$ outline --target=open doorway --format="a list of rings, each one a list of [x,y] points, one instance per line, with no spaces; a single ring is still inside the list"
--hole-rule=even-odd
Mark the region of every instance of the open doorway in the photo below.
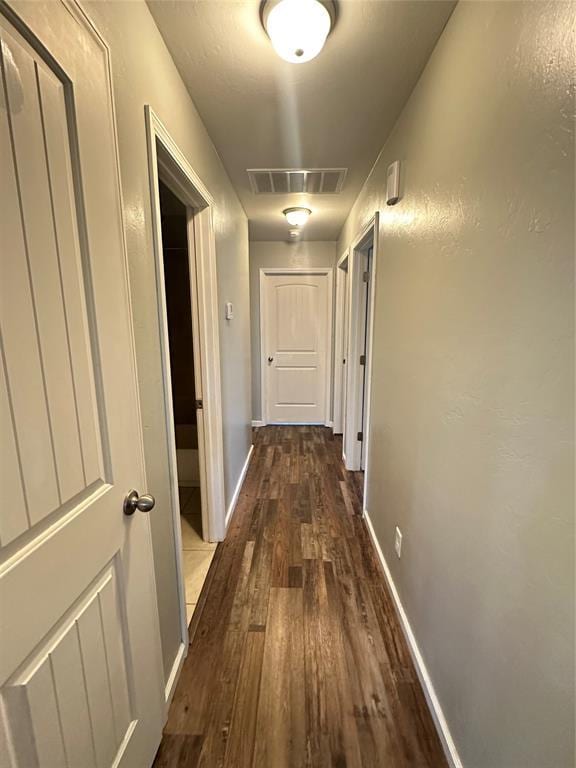
[[[141,406],[145,440],[166,439],[168,481],[163,505],[154,519],[152,535],[158,606],[163,616],[160,626],[164,662],[166,705],[171,700],[195,625],[194,620],[189,624],[217,542],[222,541],[226,531],[219,334],[215,231],[213,214],[214,200],[154,111],[146,105],[145,113],[148,153],[156,286],[156,306],[161,346],[162,406],[160,415],[158,399],[142,398]],[[174,389],[172,383],[173,371],[176,379]],[[159,415],[164,423],[160,429]],[[178,294],[174,297],[173,283]]]
[[[364,508],[366,508],[366,475],[369,469],[371,376],[372,364],[372,345],[375,290],[375,283],[378,224],[377,212],[351,246],[347,260],[348,272],[348,353],[346,359],[344,414],[343,423],[343,457],[347,469],[364,473],[361,482],[363,488]]]
[[[197,411],[202,402],[197,396],[195,357],[199,356],[195,345],[192,300],[193,293],[190,272],[187,207],[163,181],[158,179],[161,223],[164,283],[169,354],[173,428],[175,441],[182,549],[182,560],[187,624],[191,620],[216,547],[215,543],[209,542],[202,523],[202,494],[200,478],[200,451],[203,446],[199,445]]]

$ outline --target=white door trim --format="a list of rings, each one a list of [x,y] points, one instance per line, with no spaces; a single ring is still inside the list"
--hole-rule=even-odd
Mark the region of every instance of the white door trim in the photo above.
[[[369,312],[367,324],[367,341],[365,421],[366,426],[363,438],[365,453],[364,506],[366,505],[366,494],[369,465],[371,412],[373,337],[374,312],[376,293],[376,273],[378,258],[378,243],[379,215],[377,211],[353,241],[349,253],[349,345],[347,361],[347,395],[344,455],[346,468],[355,471],[361,469],[361,444],[356,438],[358,432],[362,431],[361,412],[364,372],[359,362],[363,331],[363,319],[359,310],[361,303],[363,254],[369,246],[373,248],[369,291]]]
[[[346,304],[348,297],[347,284],[346,280],[348,271],[348,250],[346,250],[338,261],[336,271],[336,282],[334,320],[334,362],[333,403],[333,422],[332,426],[334,434],[342,434],[344,425],[344,388],[345,365],[342,360],[346,357],[344,348],[346,313]]]
[[[326,407],[325,426],[331,426],[332,374],[333,344],[333,267],[284,268],[274,267],[261,267],[259,271],[260,325],[260,364],[261,386],[261,408],[262,420],[259,425],[264,426],[268,424],[266,390],[266,370],[264,362],[267,346],[266,332],[264,319],[266,307],[265,292],[265,278],[269,275],[301,275],[305,276],[324,275],[328,278],[327,328],[329,333],[325,378]]]
[[[221,541],[225,535],[225,513],[224,478],[217,282],[212,197],[151,107],[147,105],[145,109],[156,277],[163,377],[164,413],[167,434],[173,522],[180,610],[181,646],[166,688],[166,703],[170,702],[188,646],[188,631],[183,573],[179,499],[169,353],[161,230],[161,217],[158,182],[160,174],[189,210],[189,233],[193,231],[194,247],[189,250],[194,336],[195,369],[200,371],[198,390],[203,401],[203,418],[199,420],[198,440],[203,449],[199,449],[203,531],[209,541]]]

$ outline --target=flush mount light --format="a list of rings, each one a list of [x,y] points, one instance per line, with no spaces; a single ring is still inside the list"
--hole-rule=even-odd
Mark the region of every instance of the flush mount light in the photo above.
[[[292,207],[284,210],[283,213],[291,226],[304,226],[306,223],[308,218],[311,214],[311,210],[304,207]]]
[[[262,20],[274,48],[280,57],[291,63],[303,63],[309,61],[318,55],[322,49],[335,19],[335,8],[332,0],[266,0],[263,7]]]

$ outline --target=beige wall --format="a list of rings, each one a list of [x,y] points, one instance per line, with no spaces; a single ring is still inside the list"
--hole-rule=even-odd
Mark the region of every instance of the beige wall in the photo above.
[[[375,319],[373,413],[368,510],[465,767],[473,768],[568,768],[574,764],[574,285],[574,152],[569,81],[573,73],[574,5],[556,2],[461,2],[456,8],[429,63],[346,222],[339,245],[340,253],[376,209],[382,211]],[[403,200],[389,209],[384,196],[386,166],[396,159],[402,160]],[[396,523],[404,534],[402,560],[394,555],[393,538]]]
[[[311,267],[334,267],[337,261],[336,254],[336,243],[324,241],[301,242],[295,243],[275,241],[250,241],[250,284],[251,308],[252,364],[252,420],[261,421],[261,373],[260,340],[260,310],[259,281],[260,269],[266,267],[292,268]]]
[[[123,194],[138,363],[148,488],[156,496],[157,504],[151,517],[165,674],[169,674],[180,640],[173,538],[170,516],[168,461],[162,395],[159,330],[156,311],[156,288],[152,244],[151,214],[144,116],[144,104],[151,105],[216,201],[215,211],[218,287],[221,308],[227,300],[234,303],[235,319],[231,322],[220,321],[220,352],[222,364],[222,391],[226,504],[231,499],[250,446],[250,350],[248,233],[246,217],[208,135],[144,2],[88,2],[86,8],[111,48]]]

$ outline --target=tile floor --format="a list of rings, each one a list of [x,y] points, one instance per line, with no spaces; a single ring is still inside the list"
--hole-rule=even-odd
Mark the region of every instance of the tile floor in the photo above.
[[[205,542],[202,538],[200,488],[179,488],[183,553],[183,561],[186,599],[187,619],[189,624],[197,602],[217,545],[213,543]]]

